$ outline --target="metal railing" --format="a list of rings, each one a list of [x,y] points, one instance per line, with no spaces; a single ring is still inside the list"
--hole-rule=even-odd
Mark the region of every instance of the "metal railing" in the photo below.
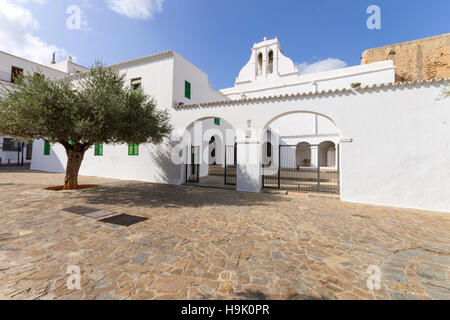
[[[224,184],[227,185],[236,185],[237,164],[236,161],[236,147],[234,146],[226,146],[225,149],[225,163],[224,180]]]
[[[320,164],[316,167],[298,165],[297,156],[297,145],[279,145],[278,156],[278,165],[274,164],[268,165],[263,165],[262,170],[262,178],[263,188],[301,191],[306,192],[317,192],[339,194],[340,190],[339,179],[340,181],[339,166],[339,157],[335,167],[320,167]],[[337,151],[339,155],[339,147]]]
[[[186,182],[189,182],[198,183],[200,174],[199,175],[200,167],[199,161],[200,151],[200,147],[196,146],[191,146],[189,156],[186,163]]]

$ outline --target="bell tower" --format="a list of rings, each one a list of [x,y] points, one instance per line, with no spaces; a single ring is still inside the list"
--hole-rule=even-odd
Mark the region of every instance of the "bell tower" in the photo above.
[[[284,56],[280,47],[280,44],[277,38],[271,39],[264,38],[262,42],[256,43],[253,46],[250,60],[247,64],[241,71],[236,81],[237,84],[252,82],[268,79],[273,79],[285,75],[298,74],[298,70],[290,59]]]

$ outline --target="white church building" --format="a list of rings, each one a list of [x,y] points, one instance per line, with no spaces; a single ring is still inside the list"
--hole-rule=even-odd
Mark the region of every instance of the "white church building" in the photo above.
[[[98,145],[87,151],[80,171],[81,175],[174,184],[212,184],[247,192],[260,192],[265,189],[328,193],[339,195],[342,201],[450,212],[450,100],[438,98],[448,79],[395,83],[395,66],[391,60],[304,75],[300,75],[292,60],[283,54],[278,39],[265,40],[253,46],[249,60],[237,76],[234,87],[215,91],[212,87],[205,73],[175,52],[169,51],[113,65],[118,70],[126,74],[127,81],[135,88],[140,88],[155,98],[159,107],[169,110],[174,130],[170,139],[160,145]],[[59,145],[49,145],[42,141],[36,141],[33,146],[31,169],[52,172],[64,172],[67,160],[64,148]]]

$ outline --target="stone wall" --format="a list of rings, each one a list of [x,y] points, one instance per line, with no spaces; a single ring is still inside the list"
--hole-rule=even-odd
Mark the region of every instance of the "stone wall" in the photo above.
[[[450,33],[441,35],[387,46],[367,50],[363,53],[361,64],[367,64],[380,61],[389,60],[393,60],[396,67],[396,81],[405,81],[444,78],[450,77]]]

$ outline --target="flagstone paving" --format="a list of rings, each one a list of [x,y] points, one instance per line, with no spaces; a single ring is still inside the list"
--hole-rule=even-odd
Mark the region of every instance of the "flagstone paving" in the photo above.
[[[85,177],[79,179],[82,184],[98,184],[97,189],[61,192],[46,191],[42,188],[61,184],[62,175],[1,168],[0,173],[0,299],[450,299],[450,214],[352,204],[322,199],[309,199],[271,194],[249,194],[225,190],[163,185]],[[84,205],[119,214],[126,214],[149,218],[143,222],[126,227],[101,222],[97,219],[61,211],[67,207]],[[72,290],[67,288],[68,266],[78,266],[81,271],[81,288]],[[369,282],[376,285],[376,272],[380,270],[380,289],[368,289],[367,282],[370,276],[368,269],[374,272]]]

